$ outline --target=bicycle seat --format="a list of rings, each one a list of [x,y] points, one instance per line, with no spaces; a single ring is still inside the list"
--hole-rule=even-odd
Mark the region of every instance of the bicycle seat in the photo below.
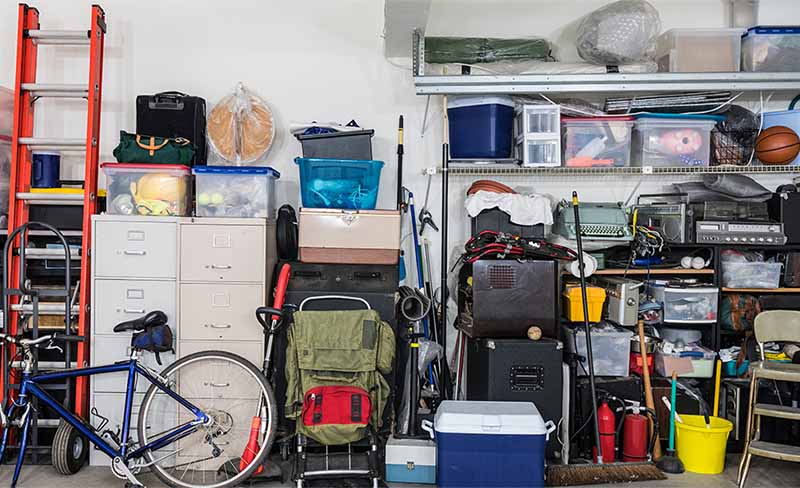
[[[119,323],[114,327],[113,332],[141,331],[149,328],[166,324],[168,320],[166,315],[164,312],[156,310],[136,319]]]

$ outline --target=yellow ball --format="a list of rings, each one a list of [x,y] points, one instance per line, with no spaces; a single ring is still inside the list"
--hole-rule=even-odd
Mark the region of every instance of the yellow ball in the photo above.
[[[211,198],[209,194],[204,192],[205,193],[200,193],[197,198],[198,204],[203,205],[207,205],[211,202]]]
[[[211,195],[211,203],[215,205],[219,205],[223,203],[224,201],[224,197],[222,193],[216,192]]]

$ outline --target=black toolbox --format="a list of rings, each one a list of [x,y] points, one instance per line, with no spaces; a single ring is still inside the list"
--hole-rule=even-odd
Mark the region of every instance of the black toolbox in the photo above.
[[[544,338],[537,341],[533,341],[527,339],[468,339],[467,360],[467,399],[483,401],[514,401],[533,402],[536,406],[545,422],[551,419],[557,426],[562,417],[563,379],[563,347],[560,341]],[[560,450],[557,432],[552,432],[549,437],[545,456],[550,459],[560,458]]]

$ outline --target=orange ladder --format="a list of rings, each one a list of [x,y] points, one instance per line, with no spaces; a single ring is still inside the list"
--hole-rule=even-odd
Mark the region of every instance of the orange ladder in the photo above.
[[[29,221],[30,205],[83,204],[81,254],[82,258],[79,282],[79,305],[75,312],[78,316],[78,335],[89,338],[90,271],[91,217],[97,210],[97,188],[104,40],[106,32],[105,12],[98,4],[91,7],[90,29],[86,30],[41,30],[39,22],[39,10],[20,3],[18,22],[11,165],[8,225],[8,233]],[[56,194],[31,192],[32,150],[85,151],[84,189],[82,194]],[[51,138],[34,135],[34,105],[37,100],[46,97],[69,98],[82,98],[87,100],[87,117],[85,138]],[[36,83],[38,45],[83,45],[89,48],[88,82],[79,84],[50,84]],[[76,380],[74,404],[76,413],[86,420],[88,408],[88,378],[84,377]],[[5,319],[6,333],[17,334],[21,309],[18,297],[10,297],[12,309]],[[9,283],[18,283],[20,275],[20,255],[13,251],[9,260]],[[78,343],[76,362],[79,368],[89,364],[88,341]],[[0,392],[3,387],[2,383],[4,375],[0,374]],[[0,368],[7,368],[7,364],[0,364]]]

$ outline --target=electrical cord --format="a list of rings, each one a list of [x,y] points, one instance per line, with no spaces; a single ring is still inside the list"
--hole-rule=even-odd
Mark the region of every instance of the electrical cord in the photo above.
[[[547,258],[571,262],[577,260],[577,252],[571,249],[539,239],[530,239],[489,230],[484,230],[469,239],[465,245],[465,251],[453,267],[451,271],[460,263],[470,264],[482,259],[489,258],[500,259],[509,258],[523,260]]]

